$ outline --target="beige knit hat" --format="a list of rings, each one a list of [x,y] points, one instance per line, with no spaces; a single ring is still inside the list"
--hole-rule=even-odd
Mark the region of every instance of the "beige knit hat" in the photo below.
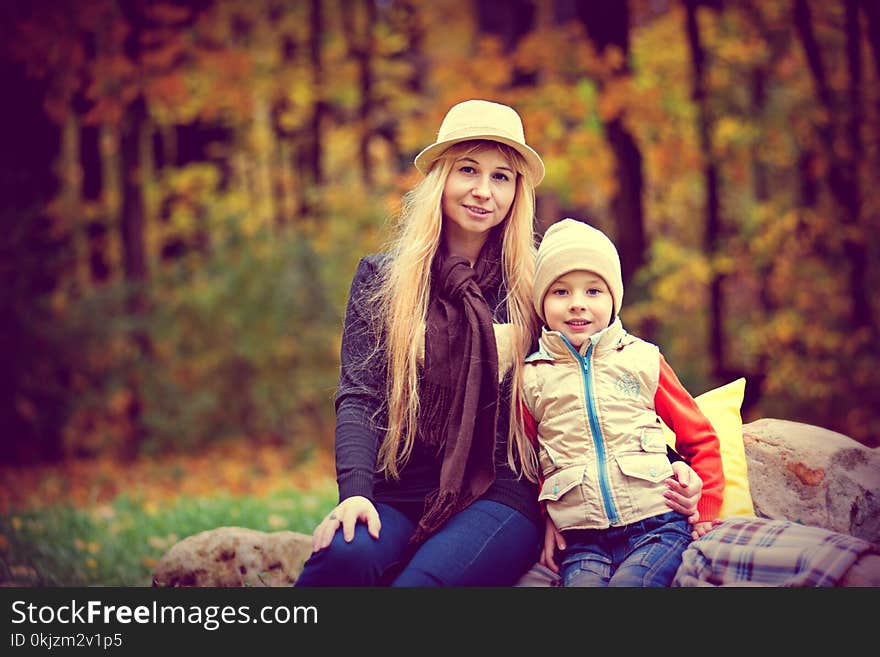
[[[609,287],[613,303],[612,320],[619,314],[623,297],[623,288],[620,259],[616,248],[612,241],[601,231],[575,219],[566,218],[550,226],[545,233],[538,250],[533,291],[533,301],[534,307],[542,321],[546,322],[543,310],[543,300],[554,281],[566,273],[576,270],[589,270],[601,276]]]
[[[468,100],[455,105],[448,111],[441,125],[435,142],[420,152],[415,159],[415,165],[420,172],[425,174],[444,151],[456,143],[472,140],[489,140],[506,144],[520,153],[526,161],[536,185],[540,183],[544,176],[545,170],[543,162],[538,154],[526,144],[522,122],[516,111],[509,106],[484,100]]]

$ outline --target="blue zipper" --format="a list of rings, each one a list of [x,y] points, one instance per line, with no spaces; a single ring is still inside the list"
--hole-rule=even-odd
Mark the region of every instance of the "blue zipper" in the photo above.
[[[591,342],[584,357],[580,355],[577,349],[560,333],[563,340],[572,353],[579,364],[584,383],[585,398],[591,434],[596,452],[599,483],[603,504],[610,522],[613,526],[619,522],[619,517],[610,492],[607,469],[607,459],[604,446],[604,441],[595,408],[592,379],[590,368],[590,361],[594,343]]]

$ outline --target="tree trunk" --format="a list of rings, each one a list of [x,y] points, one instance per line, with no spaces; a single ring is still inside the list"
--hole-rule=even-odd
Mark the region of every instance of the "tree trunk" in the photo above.
[[[0,464],[32,465],[44,461],[59,461],[63,456],[63,431],[68,412],[67,404],[69,368],[63,352],[40,328],[57,327],[57,317],[43,302],[67,275],[61,256],[72,246],[58,235],[54,222],[45,212],[47,203],[60,192],[59,178],[47,164],[58,156],[61,145],[61,128],[50,120],[43,109],[49,83],[28,76],[20,62],[13,60],[7,50],[0,48],[0,77],[8,90],[14,90],[14,98],[0,109],[3,119],[0,123],[0,219],[3,226],[0,241],[5,266],[0,269],[0,351],[3,370],[0,380]],[[21,3],[0,3],[0,43],[9,44],[16,33],[17,19],[34,7]]]
[[[278,169],[275,188],[277,211],[277,222],[279,226],[288,225],[294,222],[296,216],[298,191],[297,187],[296,146],[295,138],[296,130],[286,126],[282,118],[292,105],[286,95],[275,95],[271,109],[273,134],[276,147],[276,158]],[[298,68],[297,57],[299,45],[294,34],[285,33],[281,40],[282,68],[288,70]]]
[[[478,25],[480,32],[497,36],[501,41],[505,53],[512,53],[516,48],[521,38],[532,29],[535,17],[535,10],[534,3],[530,0],[510,0],[500,3],[495,0],[476,0],[475,4]]]
[[[644,222],[643,195],[643,168],[641,152],[634,138],[625,125],[623,111],[616,116],[603,120],[605,135],[615,159],[615,171],[618,183],[616,192],[611,201],[611,214],[616,225],[615,240],[620,250],[622,273],[625,287],[631,283],[636,272],[646,261],[646,236]],[[608,48],[615,47],[621,51],[623,64],[611,73],[613,80],[628,77],[631,73],[628,63],[629,51],[629,6],[626,0],[610,3],[601,3],[588,0],[576,0],[576,11],[598,53],[603,56]],[[605,86],[606,80],[597,80],[600,94]]]
[[[123,270],[128,288],[127,311],[135,324],[130,334],[137,356],[128,375],[127,384],[130,396],[126,413],[131,433],[123,449],[123,455],[131,460],[137,457],[146,436],[142,420],[143,404],[140,371],[150,358],[152,350],[149,336],[139,324],[148,309],[144,287],[148,277],[148,267],[145,234],[146,230],[146,201],[144,193],[144,132],[148,122],[146,101],[143,93],[138,93],[133,102],[126,107],[121,133],[122,202],[120,223],[123,251]],[[137,3],[123,5],[131,31],[126,41],[126,54],[137,67],[140,62],[140,41],[145,19]]]
[[[697,18],[697,11],[701,0],[685,0],[686,14],[686,32],[692,60],[692,98],[698,109],[698,127],[699,139],[704,161],[703,167],[706,193],[704,251],[710,260],[718,253],[722,236],[719,190],[719,174],[712,141],[712,120],[707,89],[705,53],[702,45]],[[714,271],[711,277],[709,288],[709,346],[713,375],[717,376],[725,370],[725,347],[723,329],[723,286],[724,276]]]
[[[867,36],[873,58],[875,73],[880,74],[880,4],[875,0],[864,0],[861,5],[867,19]],[[880,116],[880,100],[878,100],[876,110],[878,116]]]
[[[102,282],[118,275],[119,269],[118,258],[114,258],[112,254],[120,252],[119,248],[114,249],[110,242],[114,237],[119,238],[117,230],[121,220],[121,212],[122,184],[119,147],[120,143],[120,134],[117,126],[106,124],[99,126],[99,144],[101,179],[102,183],[101,198],[104,215],[99,227],[95,228],[94,246],[91,263],[93,279],[97,282]]]
[[[842,170],[848,181],[845,190],[848,194],[842,200],[850,206],[846,218],[855,226],[863,225],[861,219],[863,203],[859,175],[862,168],[864,151],[860,134],[862,122],[862,88],[861,29],[859,19],[859,0],[846,0],[846,47],[848,67],[850,72],[848,93],[850,113],[847,121],[846,132],[849,145],[848,152],[851,159],[849,163],[842,163]],[[868,255],[864,240],[854,237],[849,232],[845,242],[845,250],[850,266],[850,287],[853,297],[851,316],[854,327],[868,327],[875,336],[877,331],[873,318],[870,296],[868,289]]]
[[[375,46],[374,39],[374,30],[377,19],[376,4],[371,0],[364,0],[362,4],[364,9],[363,26],[358,30],[358,3],[350,2],[343,3],[341,14],[342,24],[350,57],[357,63],[358,77],[359,99],[357,115],[359,132],[358,156],[362,179],[365,185],[370,186],[373,182],[373,177],[369,151],[370,142],[373,136],[373,62]]]
[[[74,255],[73,272],[80,295],[84,292],[88,285],[88,245],[87,226],[82,219],[83,183],[83,169],[80,162],[81,150],[81,126],[78,118],[72,108],[66,116],[61,133],[62,137],[59,163],[61,186],[60,200],[61,204],[61,215],[70,233]]]
[[[862,206],[861,193],[858,177],[861,166],[862,150],[859,134],[861,121],[861,94],[862,72],[860,50],[861,37],[858,16],[858,0],[847,0],[845,25],[847,49],[847,61],[850,75],[847,111],[838,111],[827,76],[819,43],[813,30],[811,12],[807,0],[795,0],[795,26],[803,46],[819,102],[825,111],[827,119],[817,126],[817,132],[829,165],[828,182],[830,192],[840,213],[841,223],[848,227],[859,227]],[[869,328],[876,334],[867,287],[866,277],[868,260],[865,242],[848,234],[844,240],[844,253],[849,269],[849,285],[851,298],[850,321],[853,328]],[[844,154],[836,147],[839,136],[846,145]],[[843,127],[835,124],[835,119],[841,115],[846,123]]]
[[[147,267],[146,250],[144,237],[146,216],[144,200],[140,146],[141,134],[145,120],[146,108],[143,96],[139,96],[127,110],[126,124],[123,128],[121,143],[122,166],[124,174],[123,179],[121,225],[125,276],[128,281],[139,284],[147,280]]]
[[[300,170],[302,181],[299,214],[303,216],[313,213],[317,206],[316,200],[324,181],[322,154],[323,123],[326,112],[326,102],[324,98],[322,40],[324,33],[324,18],[322,0],[311,0],[310,9],[309,56],[314,96],[311,118],[307,127],[302,136],[300,152]]]
[[[384,4],[376,20],[383,21],[390,32],[401,35],[405,41],[405,46],[392,55],[391,60],[404,64],[409,70],[401,85],[403,94],[409,97],[424,97],[425,82],[428,78],[429,64],[424,53],[425,30],[423,26],[422,13],[417,3],[409,0],[401,0],[397,2]],[[371,129],[374,136],[383,138],[389,150],[388,159],[399,171],[409,171],[413,163],[402,152],[399,135],[400,124],[403,117],[396,107],[396,100],[385,94],[382,98],[373,98],[373,111],[371,117]],[[407,112],[406,119],[412,120],[412,112]]]
[[[521,39],[533,29],[536,17],[535,3],[531,0],[508,0],[502,3],[495,0],[476,0],[477,20],[480,32],[498,37],[501,42],[504,53],[509,55],[515,51]],[[533,73],[526,73],[515,67],[511,82],[511,87],[525,87],[534,86],[536,81]]]
[[[253,109],[250,128],[251,133],[250,145],[254,168],[254,203],[251,210],[260,227],[270,227],[280,222],[277,209],[273,181],[273,160],[272,156],[275,151],[270,107],[263,91],[255,86],[252,97]]]
[[[411,66],[411,72],[407,79],[407,85],[410,92],[420,95],[424,92],[424,83],[426,79],[429,66],[424,55],[423,48],[425,34],[419,21],[419,8],[415,3],[404,1],[396,4],[398,9],[407,43],[407,57]]]

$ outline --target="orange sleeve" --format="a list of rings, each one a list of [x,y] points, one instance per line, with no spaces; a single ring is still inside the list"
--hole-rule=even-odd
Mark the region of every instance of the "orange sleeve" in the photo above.
[[[683,386],[672,369],[661,355],[659,383],[655,398],[655,407],[658,414],[665,424],[674,432],[676,437],[675,448],[688,462],[703,482],[702,495],[698,503],[701,522],[716,519],[719,514],[725,482],[722,467],[719,438],[712,424],[699,408],[692,396]]]

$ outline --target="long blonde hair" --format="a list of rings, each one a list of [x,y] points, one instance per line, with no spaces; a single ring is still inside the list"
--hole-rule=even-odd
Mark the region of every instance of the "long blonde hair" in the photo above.
[[[412,452],[419,414],[419,361],[428,307],[431,265],[441,242],[443,224],[441,204],[445,183],[455,161],[464,154],[495,146],[517,171],[515,196],[509,213],[502,224],[502,265],[508,321],[514,326],[514,363],[512,370],[507,459],[511,469],[535,482],[537,466],[534,450],[522,430],[520,396],[522,363],[538,325],[538,320],[531,303],[535,256],[534,221],[534,185],[524,160],[517,151],[499,142],[470,141],[454,145],[438,159],[420,183],[404,196],[402,208],[387,250],[390,260],[372,302],[384,322],[387,371],[387,400],[388,422],[386,436],[379,449],[378,467],[387,477],[398,478],[400,470]]]

